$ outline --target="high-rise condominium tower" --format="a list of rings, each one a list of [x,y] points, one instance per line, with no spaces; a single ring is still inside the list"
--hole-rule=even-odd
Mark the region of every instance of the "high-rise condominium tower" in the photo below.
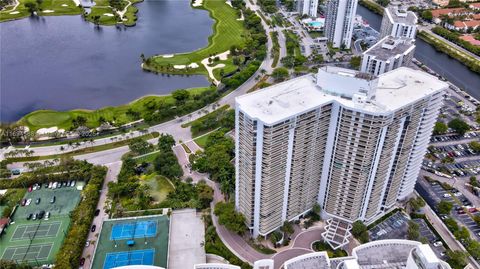
[[[392,5],[384,9],[384,15],[382,21],[380,32],[380,38],[383,38],[387,36],[400,37],[415,39],[416,31],[416,24],[418,19],[414,12],[408,11],[404,8],[396,5]]]
[[[327,6],[325,28],[326,37],[328,38],[328,41],[332,43],[333,47],[340,48],[342,45],[346,48],[350,48],[353,30],[353,23],[356,13],[357,5],[359,0],[327,0]]]
[[[342,68],[324,67],[315,75],[303,76],[236,98],[236,209],[245,215],[247,223],[254,236],[265,235],[280,227],[285,220],[293,220],[306,213],[317,203],[321,205],[324,217],[337,219],[350,223],[357,220],[372,221],[382,216],[384,212],[395,206],[396,201],[412,193],[414,186],[442,100],[442,92],[448,85],[434,77],[422,72],[403,67],[377,77]]]
[[[300,14],[305,15],[307,15],[311,17],[317,17],[318,0],[298,0],[297,3],[297,10]]]

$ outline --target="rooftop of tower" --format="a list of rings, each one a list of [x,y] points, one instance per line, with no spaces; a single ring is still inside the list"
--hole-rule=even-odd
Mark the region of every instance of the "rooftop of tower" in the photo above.
[[[377,59],[385,61],[397,55],[405,53],[414,49],[415,47],[413,40],[408,38],[394,38],[390,36],[386,36],[374,45],[364,52],[364,54],[375,56]]]
[[[388,16],[388,17],[392,22],[397,23],[401,23],[409,25],[415,25],[418,21],[417,17],[414,12],[406,10],[405,8],[398,5],[392,4],[385,8],[385,15],[383,16]]]
[[[447,84],[424,72],[404,67],[399,68],[381,75],[377,78],[367,77],[357,71],[334,67],[324,67],[319,70],[319,75],[311,74],[295,78],[236,98],[236,105],[250,117],[260,120],[267,124],[274,124],[289,118],[306,112],[329,103],[337,102],[346,107],[367,113],[383,115],[389,113],[431,94],[447,88]]]

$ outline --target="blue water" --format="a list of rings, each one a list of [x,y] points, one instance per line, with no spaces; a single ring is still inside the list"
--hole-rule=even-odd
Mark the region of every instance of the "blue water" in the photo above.
[[[320,22],[309,22],[308,24],[314,27],[321,27],[324,25]]]
[[[29,112],[40,109],[68,110],[77,108],[92,109],[127,103],[147,94],[166,94],[176,89],[210,85],[205,76],[165,76],[144,72],[140,67],[140,54],[150,55],[185,52],[204,47],[208,44],[208,37],[212,32],[213,21],[206,10],[194,9],[190,6],[190,0],[146,0],[136,5],[139,9],[137,26],[131,28],[104,26],[98,29],[93,24],[86,22],[79,16],[52,16],[36,18],[27,18],[0,24],[0,122],[8,122],[17,120]]]

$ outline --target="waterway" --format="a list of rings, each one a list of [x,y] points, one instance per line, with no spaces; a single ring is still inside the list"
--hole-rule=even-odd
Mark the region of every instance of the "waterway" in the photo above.
[[[417,37],[416,42],[416,48],[414,56],[417,59],[442,76],[454,84],[467,92],[478,100],[480,100],[480,75],[468,69],[465,65],[445,54],[437,51],[427,43]],[[357,14],[362,16],[370,25],[374,29],[379,30],[380,28],[382,17],[360,5],[358,5]]]
[[[79,108],[92,109],[127,103],[142,96],[150,94],[166,94],[175,89],[210,85],[205,76],[189,76],[189,77],[157,75],[143,71],[140,67],[140,55],[165,54],[190,51],[206,46],[212,31],[213,20],[209,16],[207,11],[191,8],[189,0],[147,0],[137,5],[139,9],[137,26],[131,28],[108,26],[96,27],[92,24],[84,21],[80,16],[54,16],[35,18],[27,18],[15,21],[0,23],[0,122],[8,122],[17,120],[29,112],[40,109],[66,110]]]

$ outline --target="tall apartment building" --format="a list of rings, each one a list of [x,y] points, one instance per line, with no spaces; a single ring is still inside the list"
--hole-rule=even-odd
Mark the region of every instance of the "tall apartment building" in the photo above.
[[[362,57],[361,72],[368,73],[377,76],[384,73],[403,66],[409,65],[412,61],[415,48],[414,40],[407,38],[394,38],[391,36],[386,36],[363,53]]]
[[[318,1],[319,0],[297,0],[297,10],[300,14],[305,15],[307,15],[311,17],[317,17]]]
[[[340,48],[343,44],[346,48],[350,48],[353,30],[353,25],[357,7],[358,0],[327,0],[327,6],[325,28],[326,37],[328,38],[328,41],[332,43],[333,47]]]
[[[380,32],[380,38],[388,36],[399,37],[403,37],[413,39],[415,39],[416,31],[416,26],[418,19],[414,12],[408,11],[404,7],[392,5],[384,9],[384,15],[382,21]]]
[[[434,77],[423,72],[402,67],[376,77],[351,70],[333,67],[324,67],[315,75],[303,76],[236,98],[236,209],[244,215],[253,236],[266,235],[278,228],[286,221],[294,220],[308,212],[317,203],[321,205],[323,217],[344,221],[350,223],[359,220],[371,222],[380,217],[388,210],[394,207],[397,200],[405,198],[412,193],[414,186],[442,100],[442,91],[449,86]]]

